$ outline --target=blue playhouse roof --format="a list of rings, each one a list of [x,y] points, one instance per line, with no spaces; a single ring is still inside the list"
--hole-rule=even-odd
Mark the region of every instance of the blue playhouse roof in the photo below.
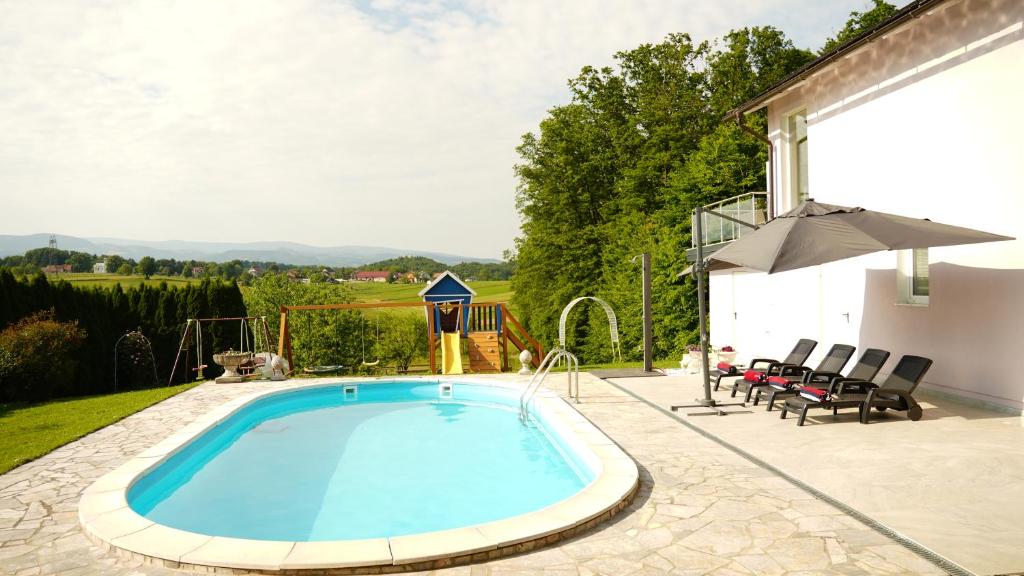
[[[477,294],[456,275],[450,271],[445,271],[435,280],[426,286],[423,290],[419,292],[419,296],[435,298],[442,297],[462,298],[468,296],[474,296]]]

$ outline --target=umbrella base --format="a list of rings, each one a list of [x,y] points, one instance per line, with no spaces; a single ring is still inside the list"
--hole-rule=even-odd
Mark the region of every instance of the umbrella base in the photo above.
[[[721,407],[730,406],[745,406],[745,402],[724,403],[720,403],[711,398],[699,398],[695,400],[695,404],[679,405],[670,406],[671,411],[675,412],[680,409],[691,408],[710,408],[709,412],[691,412],[686,414],[690,416],[707,415],[713,415],[724,416],[733,413],[742,413],[740,412],[732,412],[721,409]],[[751,411],[742,411],[744,413]]]

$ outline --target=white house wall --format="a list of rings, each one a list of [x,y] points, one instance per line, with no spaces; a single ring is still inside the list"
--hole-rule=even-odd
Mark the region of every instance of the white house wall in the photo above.
[[[864,207],[1024,238],[1024,1],[962,0],[949,2],[830,66],[769,104],[769,134],[778,149],[777,210],[790,209],[786,117],[802,107],[808,111],[809,189],[812,197],[821,202]],[[927,387],[1020,409],[1024,395],[1024,382],[1011,367],[1024,345],[1024,240],[930,250],[930,301],[927,307],[896,305],[896,253],[883,253],[782,274],[716,273],[711,280],[712,343],[736,345],[741,357],[785,355],[799,337],[810,337],[820,341],[813,363],[835,342],[888,349],[894,354],[884,372],[904,353],[930,356],[935,362],[924,383]]]

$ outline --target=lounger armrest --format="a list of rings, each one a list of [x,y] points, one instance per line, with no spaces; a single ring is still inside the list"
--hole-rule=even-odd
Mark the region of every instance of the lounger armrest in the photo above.
[[[779,362],[775,359],[759,358],[753,360],[749,363],[748,368],[752,370],[756,370],[758,364],[770,364]]]
[[[781,362],[771,362],[765,372],[765,374],[770,376],[773,375],[780,375],[783,367],[790,366],[795,366]]]
[[[779,371],[779,375],[785,377],[789,376],[804,377],[802,376],[811,370],[808,367],[791,364],[781,364]]]
[[[866,393],[873,389],[878,388],[878,385],[872,382],[862,380],[841,378],[843,379],[836,378],[838,379],[833,380],[832,387],[838,386],[836,394],[841,395],[845,392]]]
[[[813,382],[824,383],[831,383],[836,378],[842,376],[838,373],[825,371],[817,371],[811,370],[804,373],[802,382],[808,384]]]
[[[899,398],[908,406],[916,403],[911,394],[906,392],[892,389],[887,389],[883,387],[876,387],[868,393],[868,400],[872,400],[876,398],[880,395],[895,396]]]

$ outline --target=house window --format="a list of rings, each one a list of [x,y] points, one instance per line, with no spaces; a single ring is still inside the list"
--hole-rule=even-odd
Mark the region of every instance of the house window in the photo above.
[[[791,196],[794,207],[809,198],[808,177],[808,155],[807,116],[806,110],[802,110],[790,116],[788,130],[790,138],[791,184]]]
[[[929,261],[927,248],[916,249],[900,251],[898,257],[898,303],[913,305],[927,305],[929,301]]]

